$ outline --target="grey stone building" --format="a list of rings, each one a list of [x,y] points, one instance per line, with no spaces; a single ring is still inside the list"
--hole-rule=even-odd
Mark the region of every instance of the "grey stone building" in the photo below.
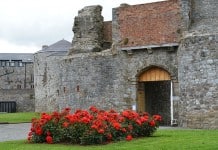
[[[139,111],[146,111],[152,114],[159,114],[163,116],[163,125],[172,125],[177,124],[182,127],[199,128],[218,128],[218,52],[217,48],[218,42],[218,10],[217,12],[218,2],[215,0],[171,0],[167,1],[137,5],[132,5],[122,4],[118,7],[113,9],[113,17],[111,22],[104,22],[101,14],[102,6],[88,6],[82,9],[75,18],[73,30],[74,34],[73,40],[71,45],[67,42],[61,41],[68,45],[63,47],[58,44],[54,44],[51,49],[56,49],[56,51],[49,52],[49,46],[44,50],[40,51],[34,55],[34,75],[35,81],[36,111],[45,111],[60,110],[65,107],[72,107],[74,110],[78,108],[88,108],[91,104],[104,109],[113,108],[119,110],[130,108]]]
[[[1,53],[0,56],[0,102],[6,101],[5,102],[15,101],[17,106],[16,110],[20,112],[27,111],[34,111],[35,109],[34,92],[34,83],[33,62],[33,54],[29,53]]]

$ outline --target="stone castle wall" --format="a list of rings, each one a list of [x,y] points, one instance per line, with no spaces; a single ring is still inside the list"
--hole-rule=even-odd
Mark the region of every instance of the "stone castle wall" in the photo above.
[[[138,78],[141,73],[150,67],[155,66],[166,70],[170,75],[171,80],[173,84],[173,111],[174,119],[177,119],[179,126],[195,128],[218,128],[217,114],[218,110],[218,105],[217,101],[218,97],[217,89],[218,81],[218,73],[217,68],[218,64],[217,57],[217,39],[216,12],[213,5],[217,5],[217,2],[213,0],[204,0],[200,2],[196,0],[170,0],[170,1],[154,3],[146,5],[138,5],[134,6],[122,5],[121,7],[113,9],[112,32],[112,48],[104,50],[101,43],[98,51],[93,50],[93,46],[96,46],[96,41],[89,41],[90,36],[85,34],[89,30],[82,30],[85,26],[80,27],[79,25],[87,21],[87,16],[93,13],[87,13],[87,11],[93,11],[97,10],[97,18],[101,18],[99,5],[94,8],[88,7],[84,10],[79,12],[81,19],[77,19],[76,25],[80,35],[88,36],[88,38],[79,37],[75,34],[72,48],[68,56],[58,56],[46,57],[40,54],[36,55],[36,63],[42,63],[41,67],[35,68],[36,76],[35,84],[36,86],[36,111],[53,110],[61,110],[62,108],[70,106],[74,110],[78,108],[87,108],[91,105],[95,105],[101,108],[106,109],[114,108],[120,110],[133,107],[137,101],[137,90]],[[156,34],[151,31],[147,32],[128,32],[127,28],[132,30],[133,19],[140,21],[140,17],[146,19],[141,22],[134,21],[138,30],[142,30],[143,24],[147,24],[149,19],[149,24],[157,24],[157,26],[151,26],[152,31],[156,29],[162,33],[161,35]],[[159,9],[162,13],[161,16],[155,15],[159,20],[150,18],[146,18],[150,11],[157,13]],[[99,28],[92,32],[96,38],[104,35],[99,32]],[[141,37],[154,37],[153,42],[146,40]],[[168,42],[169,46],[161,46],[164,42]],[[146,7],[148,12],[141,13]],[[207,26],[207,23],[213,20],[211,25]],[[83,45],[87,39],[90,43]],[[203,22],[198,19],[203,16]],[[162,20],[163,18],[168,19],[168,22]],[[206,13],[210,10],[215,13]],[[149,48],[148,44],[155,45]],[[126,46],[130,49],[121,49]],[[174,45],[169,45],[173,42],[177,43]],[[103,25],[103,19],[99,23]],[[89,22],[93,25],[97,22]],[[96,18],[95,12],[93,17]],[[128,16],[131,18],[124,19]],[[128,40],[124,40],[127,36]]]
[[[46,111],[50,111],[59,110],[59,98],[58,98],[60,90],[59,86],[60,82],[60,79],[62,71],[60,64],[60,62],[64,56],[55,52],[44,52],[40,53],[36,53],[34,59],[34,79],[35,77],[34,83],[36,87],[35,90],[35,101],[36,105],[35,110],[37,112]]]
[[[73,107],[73,110],[80,108],[88,108],[91,104],[106,109],[115,108],[119,110],[129,108],[136,104],[136,96],[137,76],[140,72],[142,70],[152,66],[158,66],[163,68],[170,72],[175,80],[176,82],[177,74],[177,52],[170,52],[166,49],[162,48],[155,50],[152,54],[145,50],[137,51],[130,55],[123,51],[118,52],[115,56],[111,50],[111,49],[100,52],[75,54],[72,56],[65,56],[63,60],[57,61],[59,65],[52,63],[48,64],[47,76],[52,76],[52,78],[48,77],[45,85],[40,85],[40,80],[36,80],[37,87],[40,87],[40,92],[37,93],[41,94],[36,99],[36,104],[38,100],[36,107],[36,111],[53,110],[51,109],[60,110],[68,106]],[[58,67],[62,71],[53,73]],[[174,96],[179,96],[176,92]],[[178,91],[178,89],[174,90]]]
[[[27,89],[25,90],[21,89],[17,90],[19,89],[14,89],[6,90],[0,89],[0,97],[1,101],[15,101],[16,103],[16,108],[17,112],[34,112],[35,110],[35,106],[34,93],[34,89]]]
[[[182,40],[182,44],[179,50],[179,72],[180,90],[180,94],[181,98],[179,110],[179,116],[180,124],[185,127],[202,128],[217,128],[218,118],[218,83],[218,51],[217,47],[218,39],[218,34],[214,35],[207,35],[189,36]]]
[[[35,107],[34,94],[34,84],[33,67],[33,63],[31,62],[21,62],[24,64],[21,66],[14,66],[0,67],[0,74],[1,72],[0,83],[1,87],[0,88],[0,101],[15,101],[17,105],[17,111],[19,112],[34,111]]]
[[[178,53],[178,62],[179,66],[178,70],[179,74],[180,94],[180,98],[179,117],[180,125],[185,127],[200,128],[217,128],[218,120],[218,91],[218,51],[217,47],[218,43],[217,20],[217,13],[218,2],[214,0],[204,0],[200,1],[196,0],[191,0],[190,20],[190,24],[188,29],[183,35]]]

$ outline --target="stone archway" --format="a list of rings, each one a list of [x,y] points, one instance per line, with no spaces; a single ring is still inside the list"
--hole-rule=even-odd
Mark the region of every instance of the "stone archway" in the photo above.
[[[160,114],[163,118],[162,126],[163,125],[170,125],[172,116],[171,117],[172,109],[171,96],[172,92],[171,81],[171,77],[169,73],[165,70],[161,68],[157,67],[151,67],[140,74],[138,78],[137,100],[137,111],[145,111],[151,114],[151,115],[156,114]]]

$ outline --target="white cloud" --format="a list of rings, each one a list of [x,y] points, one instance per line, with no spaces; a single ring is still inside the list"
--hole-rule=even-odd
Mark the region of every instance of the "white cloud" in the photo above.
[[[79,1],[69,0],[9,0],[4,0],[0,6],[0,40],[1,38],[0,52],[7,52],[8,50],[12,51],[21,52],[30,52],[38,50],[41,48],[41,45],[49,45],[64,38],[70,42],[73,36],[72,29],[74,18],[77,14],[79,10],[86,6],[91,5],[98,5],[98,4],[103,6],[103,10],[102,14],[105,20],[111,20],[112,8],[117,7],[122,3],[135,4],[146,3],[144,2],[161,1],[159,0],[120,0],[114,1],[104,0],[81,0]]]
[[[39,50],[39,49],[40,48],[35,45],[19,45],[12,43],[9,42],[4,40],[0,39],[0,53],[22,53],[20,52],[25,53],[34,53]]]

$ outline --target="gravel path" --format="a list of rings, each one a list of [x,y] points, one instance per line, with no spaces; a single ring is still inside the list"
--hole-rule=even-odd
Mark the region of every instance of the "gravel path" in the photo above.
[[[23,123],[19,124],[0,124],[0,141],[9,141],[14,140],[27,139],[27,136],[30,129],[31,124],[29,123]]]

